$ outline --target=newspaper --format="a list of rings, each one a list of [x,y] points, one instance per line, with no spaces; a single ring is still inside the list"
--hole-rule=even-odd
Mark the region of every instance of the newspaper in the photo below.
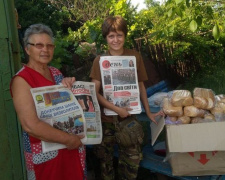
[[[132,109],[132,110],[128,112],[131,114],[137,114],[141,113],[140,93],[139,90],[137,74],[136,63],[136,57],[134,56],[101,56],[99,61],[100,65],[101,74],[103,90],[103,95],[108,101],[112,103],[116,106],[125,108],[128,107]],[[104,113],[107,115],[117,115],[117,113],[113,111],[106,108],[104,108]]]
[[[72,87],[72,91],[73,93],[80,105],[83,110],[85,119],[86,121],[86,125],[87,129],[86,130],[87,140],[84,144],[100,144],[102,140],[102,132],[101,117],[100,108],[97,99],[95,88],[95,83],[91,82],[76,81],[73,85]]]
[[[72,91],[65,87],[61,85],[49,86],[37,88],[32,88],[31,91],[34,100],[37,113],[39,119],[62,131],[72,134],[81,135],[86,136],[81,140],[83,144],[97,144],[101,143],[102,137],[102,130],[100,114],[100,110],[97,99],[95,91],[95,84],[86,82],[74,82]],[[66,146],[62,144],[42,141],[42,151],[45,152],[66,148]],[[86,100],[86,103],[81,103],[81,100]],[[86,109],[82,106],[86,104]]]
[[[49,86],[37,88],[32,88],[31,91],[34,100],[37,113],[39,119],[49,124],[55,128],[71,134],[84,135],[85,137],[81,140],[83,144],[87,141],[86,130],[86,124],[85,119],[82,108],[70,90],[61,85],[55,85],[53,86]],[[42,141],[42,151],[45,152],[66,148],[66,146],[62,144]]]

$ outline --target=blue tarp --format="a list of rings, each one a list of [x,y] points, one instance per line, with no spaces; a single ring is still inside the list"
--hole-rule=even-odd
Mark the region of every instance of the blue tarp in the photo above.
[[[158,83],[152,86],[147,88],[146,90],[147,92],[147,96],[148,98],[154,94],[158,92],[167,92],[171,91],[171,89],[169,85],[168,81],[164,80],[162,81],[161,81]]]

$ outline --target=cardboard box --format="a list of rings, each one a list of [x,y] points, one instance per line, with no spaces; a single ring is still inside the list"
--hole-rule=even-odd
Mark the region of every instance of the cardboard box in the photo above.
[[[168,144],[168,148],[169,152],[186,152],[207,151],[225,151],[225,122],[211,122],[207,123],[190,124],[172,125],[166,125],[167,140]]]
[[[172,170],[172,174],[175,176],[193,176],[214,175],[221,175],[225,174],[225,152],[223,151],[211,151],[207,152],[200,152],[180,153],[173,153],[169,159],[169,162],[171,166]]]
[[[164,118],[158,118],[158,125],[151,123],[152,146],[154,144],[158,136],[164,127],[164,125],[166,129],[167,143],[167,148],[169,160],[172,170],[172,174],[176,176],[190,176],[213,175],[221,175],[225,174],[225,122],[217,122],[192,124],[170,125],[165,126],[165,122]]]

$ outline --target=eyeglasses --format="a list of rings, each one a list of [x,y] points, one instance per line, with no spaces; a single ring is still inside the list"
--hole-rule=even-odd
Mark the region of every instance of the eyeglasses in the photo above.
[[[55,46],[54,44],[50,44],[36,43],[37,44],[32,43],[28,43],[28,44],[33,46],[37,48],[38,49],[43,49],[46,45],[47,49],[52,50],[56,47]]]

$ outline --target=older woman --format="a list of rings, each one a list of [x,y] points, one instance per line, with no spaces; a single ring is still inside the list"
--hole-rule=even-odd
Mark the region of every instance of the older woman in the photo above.
[[[33,99],[30,90],[31,88],[55,85],[59,83],[64,79],[61,73],[58,69],[48,66],[48,63],[52,60],[55,46],[53,39],[53,34],[50,28],[42,24],[33,24],[26,30],[24,38],[25,50],[29,56],[29,60],[27,64],[23,66],[21,70],[14,76],[11,82],[11,91],[15,108],[21,124],[24,131],[23,135],[24,145],[24,153],[25,155],[28,180],[63,180],[61,179],[70,180],[80,180],[84,179],[84,169],[85,165],[84,163],[85,151],[80,139],[84,137],[69,134],[54,128],[48,124],[40,120],[37,116]],[[41,140],[58,143],[66,145],[67,148],[59,150],[42,153]],[[64,81],[64,85],[68,87],[75,81],[75,78],[66,78]]]

